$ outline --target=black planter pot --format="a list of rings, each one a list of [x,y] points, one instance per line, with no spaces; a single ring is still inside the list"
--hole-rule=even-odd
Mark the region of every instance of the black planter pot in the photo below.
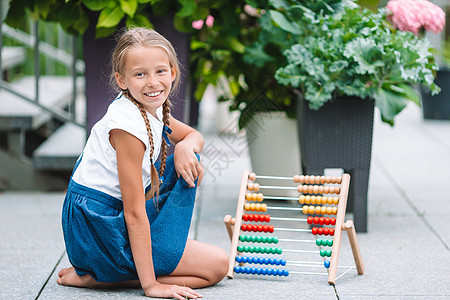
[[[429,90],[425,88],[421,88],[422,102],[422,110],[424,119],[429,119],[450,120],[450,69],[445,69],[438,70],[435,82],[441,89],[441,91],[438,95],[432,96]]]
[[[373,132],[374,100],[365,100],[355,97],[339,98],[327,103],[317,111],[308,108],[309,103],[300,96],[298,108],[298,127],[302,167],[304,174],[317,175],[322,175],[325,168],[341,168],[351,176],[347,210],[354,213],[354,221],[356,228],[359,232],[367,232],[367,200]]]

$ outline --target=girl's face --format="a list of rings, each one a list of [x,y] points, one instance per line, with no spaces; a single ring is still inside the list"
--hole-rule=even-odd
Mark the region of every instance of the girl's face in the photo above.
[[[124,74],[115,73],[115,75],[118,85],[123,89],[128,89],[131,94],[137,101],[143,105],[146,110],[156,117],[156,110],[165,102],[169,95],[172,84],[176,76],[176,70],[170,66],[169,58],[166,52],[161,47],[139,47],[129,49],[125,58],[125,63]]]

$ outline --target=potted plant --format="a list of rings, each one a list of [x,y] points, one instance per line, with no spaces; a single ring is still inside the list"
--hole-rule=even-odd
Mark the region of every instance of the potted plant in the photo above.
[[[352,175],[349,208],[355,212],[355,223],[360,231],[367,231],[367,192],[371,155],[374,106],[379,109],[382,120],[393,126],[395,116],[411,101],[419,105],[421,100],[414,87],[418,84],[426,86],[434,93],[439,92],[439,88],[434,82],[434,73],[437,69],[428,41],[417,37],[413,33],[395,30],[387,18],[387,12],[384,8],[376,12],[363,9],[353,2],[346,2],[342,9],[332,14],[317,13],[301,6],[285,6],[279,24],[283,24],[284,29],[294,34],[295,43],[284,54],[288,63],[278,69],[275,75],[277,81],[299,91],[298,120],[300,145],[304,173],[322,173],[324,168],[341,168]]]

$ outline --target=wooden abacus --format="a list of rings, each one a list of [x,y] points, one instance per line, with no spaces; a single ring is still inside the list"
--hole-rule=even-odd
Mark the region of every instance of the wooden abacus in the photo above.
[[[364,268],[354,226],[351,220],[344,222],[350,179],[349,174],[344,174],[340,177],[297,175],[292,177],[260,176],[244,170],[241,184],[235,218],[230,215],[226,215],[224,220],[231,242],[228,277],[233,278],[235,273],[262,275],[285,276],[293,274],[327,275],[329,284],[334,284],[337,279],[355,267],[341,267],[348,269],[337,278],[338,260],[341,241],[342,230],[347,231],[357,271],[360,276],[364,273]],[[253,236],[241,235],[241,231],[249,231],[262,233],[285,232],[294,232],[311,234],[315,236],[322,235],[333,237],[332,239],[288,239],[280,238],[270,235],[257,235]],[[284,249],[277,247],[244,246],[240,243],[269,243],[276,244],[283,242],[315,243],[321,250]],[[266,257],[271,254],[279,255],[284,252],[305,253],[319,253],[324,262],[300,261],[291,261],[281,258]],[[328,272],[315,272],[291,271],[281,268],[244,267],[245,263],[299,267],[324,267]],[[305,222],[310,225],[310,229],[294,228],[280,228],[273,225],[259,225],[247,223],[241,221],[258,222],[283,221]],[[274,217],[270,215],[244,213],[244,210],[263,212],[269,210],[281,213],[285,211],[297,211],[306,215],[316,215],[305,218],[296,218]],[[301,194],[297,197],[274,196],[258,193],[260,189],[265,190],[295,189]],[[249,182],[257,179],[293,181],[298,186],[261,186],[257,183]],[[271,200],[294,200],[300,203],[302,207],[273,206],[262,203],[264,199]],[[239,254],[246,253],[258,253],[261,255],[253,257]],[[318,217],[317,215],[336,215],[336,217]],[[326,197],[321,194],[328,194]],[[326,257],[330,257],[329,261]]]

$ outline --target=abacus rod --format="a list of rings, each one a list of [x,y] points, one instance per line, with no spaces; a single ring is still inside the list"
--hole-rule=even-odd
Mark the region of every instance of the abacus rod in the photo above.
[[[301,242],[310,243],[314,243],[317,241],[313,240],[308,240],[292,239],[278,239],[279,242]]]
[[[303,229],[287,228],[274,228],[274,231],[285,231],[302,232],[310,232],[313,230],[309,229]]]
[[[266,179],[284,180],[292,180],[293,182],[293,177],[289,177],[275,176],[256,175],[255,178]]]
[[[282,249],[283,252],[288,252],[305,253],[313,253],[317,254],[321,252],[320,251],[314,250],[308,250],[292,249]]]
[[[328,276],[328,273],[322,272],[324,273],[314,272],[309,272],[293,271],[289,271],[289,274],[296,274],[311,275],[324,275]]]
[[[293,190],[297,190],[297,187],[281,186],[259,186],[260,189],[284,189]]]
[[[289,221],[306,222],[307,220],[308,219],[300,218],[290,218],[276,217],[272,217],[269,219],[273,220],[282,221]]]
[[[304,209],[300,208],[296,208],[282,207],[277,207],[267,206],[267,209],[278,210],[288,210],[297,211],[301,211]]]
[[[263,199],[276,200],[293,200],[297,201],[300,199],[297,197],[290,197],[274,196],[263,196]]]

